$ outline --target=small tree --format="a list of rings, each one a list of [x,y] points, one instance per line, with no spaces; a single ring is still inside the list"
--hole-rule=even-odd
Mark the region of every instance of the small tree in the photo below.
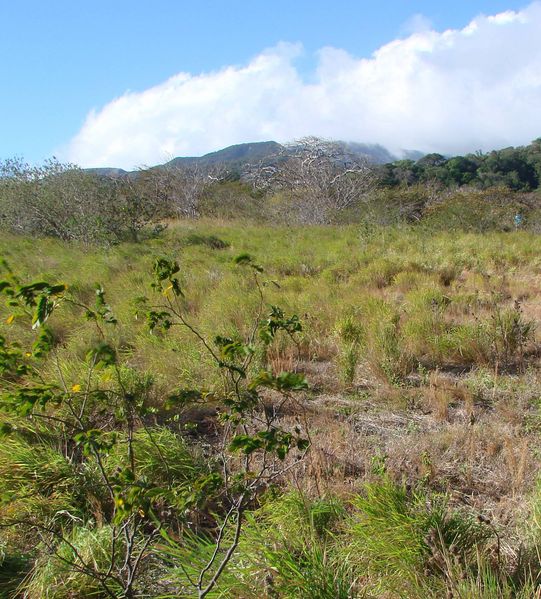
[[[138,315],[144,317],[151,332],[164,334],[179,326],[195,336],[223,376],[224,387],[213,391],[181,388],[172,390],[163,405],[173,420],[189,405],[213,400],[218,406],[223,439],[208,471],[185,477],[183,485],[168,475],[178,470],[177,458],[159,449],[155,428],[148,425],[154,411],[147,401],[150,379],[124,359],[114,331],[118,323],[100,285],[96,287],[95,305],[88,305],[68,293],[65,285],[41,281],[23,285],[10,270],[0,288],[12,313],[8,321],[28,321],[37,335],[33,345],[27,349],[0,336],[0,372],[5,383],[0,398],[0,407],[11,421],[30,419],[45,423],[48,433],[61,440],[62,456],[79,470],[96,470],[101,483],[93,492],[93,501],[101,501],[100,512],[107,526],[109,559],[105,565],[84,557],[69,535],[74,519],[66,518],[67,508],[56,511],[51,521],[40,510],[14,519],[8,506],[29,492],[23,484],[0,496],[7,509],[0,521],[0,527],[19,527],[36,532],[53,557],[96,582],[107,597],[135,598],[139,574],[158,537],[163,537],[176,564],[187,573],[183,596],[206,597],[215,587],[239,544],[245,512],[259,494],[298,462],[285,460],[292,451],[301,459],[310,445],[306,433],[298,425],[287,431],[277,423],[281,407],[307,386],[303,376],[293,372],[274,373],[268,370],[254,370],[253,360],[280,332],[293,337],[302,329],[297,316],[288,317],[274,305],[265,316],[263,269],[246,254],[235,259],[238,266],[249,270],[259,302],[251,332],[246,339],[206,338],[189,321],[177,262],[159,257],[153,265],[152,297],[138,299]],[[78,310],[96,326],[95,340],[88,348],[83,369],[75,381],[67,380],[58,357],[58,344],[48,323],[65,303]],[[193,564],[183,562],[184,530],[191,528],[186,514],[202,513],[212,521],[209,532],[214,548],[208,560],[193,577]],[[167,477],[160,485],[141,469],[140,438],[147,439],[147,447],[156,448]],[[278,398],[278,410],[267,410],[262,394],[265,390]],[[17,435],[16,429],[7,420],[0,425],[1,434]],[[83,525],[103,531],[103,527],[88,519]],[[108,455],[116,453],[116,468],[110,468]],[[209,504],[214,506],[212,514],[206,508]]]

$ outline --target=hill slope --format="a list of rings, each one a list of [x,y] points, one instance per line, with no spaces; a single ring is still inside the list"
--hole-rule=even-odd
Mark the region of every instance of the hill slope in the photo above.
[[[253,142],[237,144],[197,157],[177,157],[162,165],[157,165],[150,168],[157,168],[177,166],[199,166],[205,168],[220,165],[230,168],[241,168],[246,165],[268,160],[270,161],[280,153],[287,153],[287,147],[274,141],[266,141],[262,142]],[[376,164],[383,164],[391,162],[397,158],[381,145],[352,142],[338,142],[349,152],[365,157],[370,161]],[[128,173],[122,169],[114,168],[94,168],[85,170],[104,176],[122,176]],[[420,157],[422,153],[416,152]]]

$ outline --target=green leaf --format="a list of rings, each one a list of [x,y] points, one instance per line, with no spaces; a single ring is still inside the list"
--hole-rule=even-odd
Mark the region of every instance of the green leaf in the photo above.
[[[296,443],[297,447],[300,451],[305,451],[310,445],[310,443],[308,439],[303,438],[299,438]]]
[[[232,360],[236,359],[240,359],[253,354],[255,349],[251,346],[227,337],[220,336],[216,336],[214,341],[220,350],[221,357]]]
[[[230,443],[229,447],[231,451],[241,451],[245,454],[248,455],[261,448],[264,446],[264,441],[255,437],[243,434],[238,435],[234,436]]]
[[[282,309],[276,306],[271,306],[271,311],[266,320],[261,323],[259,331],[259,335],[261,340],[268,344],[272,341],[279,330],[282,330],[291,336],[302,331],[302,325],[298,316],[293,314],[290,318],[286,317]]]
[[[32,328],[35,329],[39,327],[44,324],[50,315],[53,311],[54,307],[54,303],[50,301],[47,295],[41,295],[38,299],[32,323]]]
[[[251,382],[249,386],[250,389],[254,389],[261,386],[273,389],[281,392],[305,390],[309,387],[303,374],[290,372],[281,372],[277,377],[267,371],[261,371]]]
[[[87,353],[86,357],[87,361],[94,361],[96,367],[103,367],[112,365],[116,363],[116,353],[114,349],[108,344],[103,342],[90,349]]]
[[[243,266],[248,266],[260,273],[264,270],[261,266],[255,263],[253,258],[250,254],[246,253],[242,253],[234,258],[233,261],[236,265]]]
[[[151,333],[157,329],[161,329],[165,331],[169,330],[173,324],[172,318],[170,313],[166,311],[158,311],[150,310],[145,313],[147,325]]]
[[[165,257],[158,257],[155,261],[153,266],[153,270],[155,277],[158,281],[163,281],[172,278],[174,274],[180,271],[180,267],[176,261],[169,259]]]
[[[96,451],[107,453],[113,448],[117,441],[117,436],[115,432],[111,433],[105,432],[99,429],[90,429],[75,434],[72,439],[80,446],[81,446],[85,455],[89,455]]]
[[[54,385],[36,385],[32,387],[19,387],[14,391],[10,393],[5,393],[2,397],[2,403],[4,407],[10,411],[13,411],[21,416],[28,416],[35,408],[43,408],[50,402],[60,403],[62,395]]]
[[[32,347],[33,352],[33,356],[37,358],[42,358],[53,348],[54,344],[54,336],[50,328],[44,326],[41,327],[37,338]]]
[[[96,312],[88,310],[87,313],[87,317],[94,318],[99,315],[104,322],[108,324],[117,324],[117,320],[113,313],[111,308],[105,300],[105,293],[103,288],[100,283],[96,283],[95,287],[96,291],[96,303],[95,301]]]
[[[27,306],[33,307],[36,303],[35,299],[37,295],[48,297],[62,294],[67,289],[64,284],[51,285],[50,283],[44,281],[40,281],[18,287],[16,295],[17,298],[21,298]]]

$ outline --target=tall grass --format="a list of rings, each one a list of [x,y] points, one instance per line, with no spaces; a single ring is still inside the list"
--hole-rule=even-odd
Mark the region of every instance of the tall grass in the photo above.
[[[42,521],[69,521],[93,515],[93,510],[99,510],[101,485],[97,471],[88,463],[82,464],[72,461],[57,449],[45,442],[30,443],[14,434],[2,439],[0,446],[0,493],[5,499],[15,495],[18,499],[4,504],[0,509],[2,520],[6,522],[38,519]]]
[[[448,556],[456,557],[461,563],[468,563],[471,553],[490,536],[491,531],[477,522],[472,516],[449,510],[446,497],[426,493],[423,489],[409,491],[404,487],[385,478],[380,482],[366,485],[364,493],[353,500],[354,511],[351,519],[347,545],[343,548],[345,559],[366,570],[375,593],[389,592],[398,596],[419,597],[430,596],[449,583]]]
[[[193,489],[198,478],[211,470],[216,438],[211,434],[193,443],[182,427],[183,419],[171,420],[165,406],[167,397],[178,388],[200,388],[220,393],[222,381],[197,340],[175,328],[167,337],[149,333],[135,315],[133,298],[148,293],[150,263],[157,254],[178,258],[189,320],[210,339],[217,334],[237,338],[249,332],[257,311],[258,295],[249,293],[249,275],[232,267],[232,258],[243,251],[254,255],[265,268],[265,294],[269,302],[301,316],[303,329],[298,347],[283,335],[255,363],[272,369],[311,370],[320,376],[324,392],[338,394],[362,381],[363,386],[406,396],[416,371],[475,368],[470,378],[489,372],[492,386],[479,395],[486,402],[494,400],[501,370],[537,369],[536,353],[539,337],[535,327],[538,293],[533,275],[541,266],[541,241],[530,233],[452,233],[412,227],[391,227],[361,232],[355,227],[268,227],[211,221],[173,225],[163,238],[101,250],[46,239],[30,240],[7,235],[0,240],[0,251],[23,278],[63,280],[84,299],[92,300],[95,280],[102,283],[121,324],[114,333],[128,364],[120,373],[123,384],[149,407],[148,419],[134,437],[137,474],[168,492],[163,509],[170,509],[173,498]],[[520,531],[523,564],[499,549],[496,526],[477,521],[469,510],[454,508],[446,494],[436,494],[421,486],[412,489],[384,478],[364,487],[358,480],[345,497],[311,497],[299,491],[269,492],[246,518],[239,549],[212,597],[247,598],[269,597],[330,599],[372,597],[434,599],[452,595],[461,599],[534,597],[539,585],[536,567],[540,554],[539,507],[529,531]],[[0,442],[1,520],[36,519],[56,527],[74,547],[55,539],[49,550],[16,527],[0,529],[0,594],[9,587],[11,592],[32,563],[20,597],[100,597],[103,591],[93,578],[68,566],[76,546],[83,559],[105,568],[110,558],[110,530],[104,523],[109,500],[96,468],[64,443],[58,428],[9,422],[15,431]],[[181,514],[172,527],[179,536],[177,549],[161,554],[168,565],[159,570],[172,596],[189,596],[187,575],[196,575],[214,550],[213,535],[220,518],[209,505],[207,521],[195,521],[190,513]],[[57,341],[54,357],[45,367],[52,378],[63,378],[69,386],[80,382],[86,345],[94,332],[67,309],[62,320],[53,315],[50,324]],[[27,331],[1,306],[2,332],[23,343],[29,339]],[[121,469],[126,440],[119,431],[119,443],[104,460],[108,474]],[[91,406],[98,422],[107,415],[108,406]],[[214,406],[201,406],[201,422]],[[530,378],[528,394],[534,394],[536,379]],[[378,439],[382,451],[393,441]],[[477,429],[471,443],[483,436]],[[21,499],[8,501],[16,493]]]
[[[44,546],[32,569],[21,585],[21,594],[29,599],[71,599],[75,597],[86,597],[98,599],[104,599],[110,596],[96,577],[85,573],[86,569],[93,569],[98,572],[106,572],[111,562],[112,556],[112,532],[109,527],[89,528],[82,526],[77,526],[64,534],[65,541],[56,542],[48,551]],[[109,580],[107,583],[110,590],[120,597],[121,589]]]
[[[283,597],[289,599],[346,599],[352,596],[357,577],[347,562],[338,562],[333,551],[334,539],[333,533],[345,516],[345,507],[336,499],[310,499],[298,493],[293,492],[267,501],[260,509],[248,515],[238,553],[229,571],[220,584],[216,596],[231,597]]]

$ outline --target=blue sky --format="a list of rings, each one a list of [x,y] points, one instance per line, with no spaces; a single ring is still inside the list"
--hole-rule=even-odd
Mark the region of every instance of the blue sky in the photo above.
[[[140,161],[159,161],[169,151],[208,151],[224,141],[237,142],[231,130],[199,144],[192,140],[199,130],[171,126],[171,116],[163,129],[171,137],[160,152],[135,154],[101,150],[100,143],[118,147],[118,140],[91,135],[83,126],[91,110],[97,114],[112,101],[128,92],[145,92],[181,72],[195,76],[229,67],[242,68],[266,49],[276,47],[278,42],[301,43],[303,48],[291,51],[280,64],[286,71],[293,63],[298,78],[309,84],[322,61],[318,51],[329,46],[340,50],[340,54],[325,56],[328,70],[336,59],[339,70],[347,62],[346,55],[357,60],[370,57],[379,47],[422,30],[443,31],[449,29],[462,29],[479,14],[493,15],[503,11],[524,9],[530,3],[507,0],[438,2],[397,0],[324,2],[299,0],[263,2],[242,0],[185,2],[181,0],[127,1],[30,0],[13,2],[0,0],[0,37],[2,93],[0,97],[0,158],[21,155],[32,161],[56,154],[91,164],[88,154],[76,149],[86,140],[97,159],[117,159],[124,167]],[[258,138],[275,131],[287,136],[287,128],[253,129]],[[142,113],[142,121],[148,118],[149,127],[156,126],[155,116]],[[250,94],[250,79],[241,86],[243,95]],[[144,146],[147,138],[142,132],[133,138]],[[130,125],[116,134],[130,137]],[[187,94],[187,88],[177,85],[174,93]],[[184,143],[174,144],[174,135],[183,136]],[[360,139],[356,141],[387,141],[385,135],[381,139]],[[540,136],[541,131],[532,131],[532,138]],[[133,101],[125,107],[128,112],[134,106]],[[82,128],[89,134],[77,137]],[[220,109],[228,117],[227,105]],[[241,132],[248,135],[252,132],[248,127]],[[253,120],[260,114],[254,107]],[[377,132],[370,130],[371,138],[377,137]],[[73,146],[74,137],[79,145]]]

